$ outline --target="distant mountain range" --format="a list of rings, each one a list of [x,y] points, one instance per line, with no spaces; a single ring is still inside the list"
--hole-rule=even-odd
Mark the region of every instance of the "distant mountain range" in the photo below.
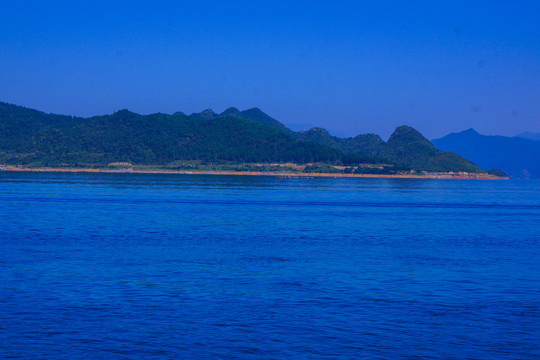
[[[505,172],[512,178],[533,179],[540,179],[540,141],[537,141],[520,137],[491,136],[481,135],[473,129],[469,129],[458,133],[453,133],[439,139],[432,140],[432,143],[439,148],[448,151],[454,152],[472,161],[479,166],[483,168],[498,168]]]
[[[375,134],[360,135],[353,138],[339,138],[332,136],[324,129],[316,128],[306,131],[294,132],[278,121],[256,108],[241,111],[235,108],[230,108],[219,114],[209,109],[189,115],[179,112],[171,115],[159,113],[148,115],[140,115],[124,109],[109,115],[86,118],[50,114],[6,103],[0,103],[0,163],[40,166],[103,166],[115,162],[167,165],[180,160],[197,160],[215,163],[263,163],[292,162],[300,164],[313,163],[324,163],[337,165],[380,164],[388,164],[397,170],[410,170],[434,172],[464,171],[480,173],[484,171],[469,161],[455,154],[437,149],[415,129],[407,126],[398,127],[386,143]]]
[[[521,133],[515,136],[518,137],[523,138],[531,140],[540,141],[540,133],[524,132]]]

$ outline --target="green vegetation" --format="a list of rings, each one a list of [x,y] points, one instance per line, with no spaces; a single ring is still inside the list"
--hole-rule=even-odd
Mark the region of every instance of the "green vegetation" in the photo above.
[[[317,164],[313,165],[310,165],[306,166],[303,172],[308,173],[343,173],[343,171],[334,167],[330,165],[322,164]]]
[[[281,163],[310,164],[305,171],[318,172],[369,173],[394,173],[411,169],[419,171],[458,171],[481,172],[482,170],[457,155],[437,150],[416,130],[406,127],[399,127],[387,143],[374,134],[360,135],[354,138],[342,139],[330,136],[325,130],[316,128],[306,132],[295,133],[256,108],[244,111],[230,108],[219,115],[210,110],[188,116],[182,113],[170,115],[158,113],[144,116],[123,109],[110,115],[83,118],[50,114],[0,102],[0,163],[32,166],[107,167],[120,169],[135,165],[148,165],[165,166],[182,170],[216,166],[221,170],[254,171],[299,171],[294,168],[286,170],[273,164]],[[264,164],[256,166],[250,165],[255,163]]]
[[[499,177],[508,177],[508,175],[504,172],[502,170],[496,169],[490,169],[489,171],[488,169],[488,174],[491,175]]]
[[[397,163],[403,167],[418,171],[443,172],[459,171],[470,172],[485,172],[472,163],[461,157],[453,153],[438,150],[424,137],[419,132],[412,128],[407,126],[399,126],[390,137],[385,147],[379,155]]]
[[[297,133],[297,138],[304,141],[313,141],[339,150],[347,155],[356,154],[364,154],[379,163],[383,162],[394,164],[403,170],[409,169],[417,171],[440,172],[456,172],[460,171],[477,173],[484,171],[469,161],[453,153],[438,150],[424,137],[416,130],[407,126],[399,126],[394,132],[386,143],[376,135],[372,134],[359,135],[353,138],[339,138],[331,136],[326,130],[317,128]],[[368,168],[360,171],[370,171]],[[356,161],[359,163],[369,161]],[[355,161],[348,161],[353,164]]]
[[[311,141],[338,149],[344,153],[361,153],[368,156],[375,157],[379,155],[386,145],[382,139],[378,135],[372,134],[365,134],[359,135],[353,138],[340,138],[332,136],[324,129],[320,128],[313,128],[307,131],[300,131],[295,134],[296,138],[301,141]]]
[[[196,119],[180,114],[169,115],[163,114],[155,114],[144,116],[123,110],[107,116],[99,116],[86,119],[50,115],[6,104],[0,104],[0,162],[10,164],[28,164],[38,166],[74,165],[79,166],[102,166],[114,162],[129,162],[135,164],[165,164],[178,160],[200,160],[217,163],[228,161],[240,163],[265,162],[292,162],[296,163],[323,162],[333,163],[340,160],[343,154],[337,150],[310,142],[299,142],[292,136],[276,128],[241,118],[230,116],[205,119],[200,118]]]

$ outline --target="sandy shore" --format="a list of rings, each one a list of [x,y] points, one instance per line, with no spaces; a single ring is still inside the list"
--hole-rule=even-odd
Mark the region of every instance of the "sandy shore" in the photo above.
[[[269,176],[281,178],[318,178],[322,177],[329,178],[395,178],[418,179],[477,179],[494,180],[507,179],[486,174],[464,173],[465,172],[453,173],[403,174],[388,175],[370,174],[352,174],[330,173],[299,173],[277,172],[239,171],[221,171],[199,170],[179,170],[157,169],[104,169],[82,168],[52,168],[47,167],[41,168],[35,168],[7,165],[9,166],[0,166],[3,171],[28,172],[58,172],[81,173],[128,173],[153,174],[201,175],[253,176]]]

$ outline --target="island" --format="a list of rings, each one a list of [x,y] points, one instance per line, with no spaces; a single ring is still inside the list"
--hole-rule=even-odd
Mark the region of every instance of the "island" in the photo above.
[[[124,109],[108,115],[84,118],[46,113],[7,103],[0,103],[0,165],[4,171],[43,171],[160,173],[183,174],[254,175],[286,177],[401,177],[479,179],[495,179],[506,178],[505,174],[496,170],[486,171],[455,153],[439,150],[418,131],[408,126],[398,126],[386,143],[376,134],[364,134],[348,138],[334,137],[321,128],[295,132],[257,108],[241,111],[235,108],[230,108],[219,114],[209,109],[189,115],[183,113],[139,115]]]

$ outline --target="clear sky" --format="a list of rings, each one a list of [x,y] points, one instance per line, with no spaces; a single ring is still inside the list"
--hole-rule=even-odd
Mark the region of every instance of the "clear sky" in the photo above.
[[[310,123],[346,135],[370,132],[387,137],[397,125],[412,125],[430,139],[472,127],[484,134],[514,135],[522,131],[540,132],[540,1],[290,1],[188,1],[160,2],[80,1],[58,2],[4,0],[0,9],[0,100],[49,112],[85,116],[109,113],[124,108],[143,114],[158,112],[197,112],[209,107],[219,112],[232,105],[241,109],[257,107],[284,123]]]

